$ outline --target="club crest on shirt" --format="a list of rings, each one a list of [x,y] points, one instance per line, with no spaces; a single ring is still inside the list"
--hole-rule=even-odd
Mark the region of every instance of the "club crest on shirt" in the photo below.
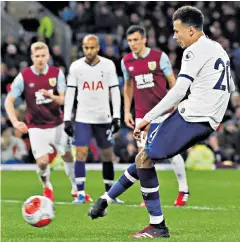
[[[156,69],[157,65],[155,61],[151,61],[153,62],[148,62],[148,68],[153,71],[154,70]]]
[[[51,87],[52,85],[52,87],[56,86],[57,80],[56,82],[56,78],[49,78],[49,83]]]

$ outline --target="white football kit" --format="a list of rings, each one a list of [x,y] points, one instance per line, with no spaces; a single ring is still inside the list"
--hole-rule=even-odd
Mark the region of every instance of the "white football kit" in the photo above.
[[[98,56],[100,61],[96,65],[91,65],[86,62],[84,57],[76,61],[71,64],[68,79],[68,87],[76,87],[78,92],[77,100],[78,102],[75,121],[80,122],[94,124],[111,123],[112,119],[110,109],[110,94],[109,96],[110,88],[114,91],[116,89],[111,87],[119,86],[119,83],[114,63],[110,60],[104,57]],[[118,108],[113,107],[113,117],[120,118],[120,102],[119,105],[114,105]],[[64,120],[70,120],[72,109],[66,108],[64,112]],[[119,89],[117,89],[119,93]]]
[[[213,129],[216,129],[222,120],[228,105],[230,94],[234,89],[234,83],[230,71],[230,61],[226,52],[220,44],[204,36],[202,36],[197,42],[193,44],[184,51],[182,60],[182,64],[179,77],[188,77],[192,82],[190,89],[190,94],[188,98],[179,104],[178,108],[180,113],[185,120],[191,122],[203,122],[208,121]]]
[[[222,120],[227,108],[230,97],[230,93],[236,89],[230,72],[230,61],[226,52],[221,45],[205,36],[201,36],[197,41],[186,49],[183,54],[181,69],[177,79],[176,85],[172,88],[159,104],[156,105],[149,113],[145,115],[144,120],[149,121],[150,122],[158,117],[170,108],[179,103],[178,108],[179,112],[186,122],[208,122],[215,131]],[[180,102],[185,95],[187,90],[190,86],[190,93],[187,99]]]

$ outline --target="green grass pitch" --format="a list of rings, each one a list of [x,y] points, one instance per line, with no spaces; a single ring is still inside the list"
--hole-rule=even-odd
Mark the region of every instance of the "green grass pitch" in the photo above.
[[[71,205],[72,199],[70,195],[70,184],[63,171],[56,171],[51,173],[51,180],[54,187],[56,202],[65,202],[65,204],[56,203],[56,216],[53,222],[49,226],[40,229],[32,227],[23,220],[21,213],[21,207],[24,200],[30,196],[41,194],[42,188],[35,172],[31,171],[3,171],[1,174],[1,215],[2,221],[1,242],[115,242],[134,241],[137,239],[130,239],[127,235],[140,230],[148,224],[149,219],[145,208],[140,208],[137,206],[141,201],[141,196],[139,190],[139,184],[137,184],[120,197],[127,203],[124,205],[113,205],[109,207],[107,216],[93,221],[86,215],[90,207],[90,204],[78,205]],[[179,242],[240,242],[240,171],[236,170],[219,170],[217,171],[187,171],[191,195],[187,206],[182,208],[175,208],[173,205],[178,189],[176,179],[172,171],[158,171],[160,183],[160,192],[165,218],[170,231],[171,239],[158,239]],[[104,188],[100,171],[89,171],[87,174],[87,181],[86,185],[87,191],[93,199],[97,199],[103,192]],[[117,172],[116,176],[119,177],[123,172]],[[146,242],[153,239],[142,239]]]

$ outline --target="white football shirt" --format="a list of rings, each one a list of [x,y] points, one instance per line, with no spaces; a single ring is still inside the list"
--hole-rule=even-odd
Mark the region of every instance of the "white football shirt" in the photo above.
[[[77,99],[78,102],[75,121],[79,122],[92,123],[94,124],[103,123],[110,123],[112,119],[110,109],[110,99],[109,88],[120,85],[117,77],[116,68],[112,60],[99,56],[100,61],[93,66],[85,62],[85,57],[82,58],[72,63],[70,67],[68,79],[68,86],[77,87],[78,94]]]
[[[182,63],[180,72],[178,76],[187,78],[192,81],[190,88],[190,94],[187,99],[181,102],[178,107],[179,112],[186,121],[193,122],[209,122],[212,128],[216,129],[222,120],[228,105],[230,94],[235,88],[235,86],[230,71],[230,61],[226,52],[221,45],[205,36],[201,36],[198,41],[187,48],[183,54]]]

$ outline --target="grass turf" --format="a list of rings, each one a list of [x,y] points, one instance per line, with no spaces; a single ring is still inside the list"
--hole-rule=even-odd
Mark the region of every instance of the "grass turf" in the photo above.
[[[49,226],[40,229],[29,226],[23,219],[21,213],[21,207],[24,200],[33,195],[41,194],[42,189],[35,172],[25,171],[2,171],[1,176],[2,181],[1,206],[2,230],[1,232],[2,242],[101,242],[115,242],[134,241],[137,239],[130,239],[127,235],[140,230],[148,224],[149,218],[145,208],[140,208],[133,205],[138,205],[141,201],[141,195],[139,191],[139,184],[137,184],[120,197],[127,203],[124,205],[117,205],[113,204],[108,210],[108,216],[93,221],[86,215],[90,207],[90,204],[78,205],[71,205],[70,186],[68,179],[62,171],[52,172],[51,179],[55,193],[55,201],[60,202],[66,202],[66,204],[56,204],[56,215],[55,219]],[[177,194],[177,181],[172,171],[164,171],[158,172],[160,183],[161,198],[167,225],[170,231],[171,237],[168,241],[185,242],[235,242],[240,241],[240,171],[234,170],[220,170],[216,171],[188,171],[188,178],[191,195],[187,206],[182,208],[177,208],[173,207],[173,202]],[[86,191],[96,200],[103,192],[104,188],[100,171],[91,171],[87,173]],[[116,177],[120,176],[122,172],[117,172]],[[144,239],[144,241],[150,241],[150,239]],[[17,200],[11,202],[6,200]]]

